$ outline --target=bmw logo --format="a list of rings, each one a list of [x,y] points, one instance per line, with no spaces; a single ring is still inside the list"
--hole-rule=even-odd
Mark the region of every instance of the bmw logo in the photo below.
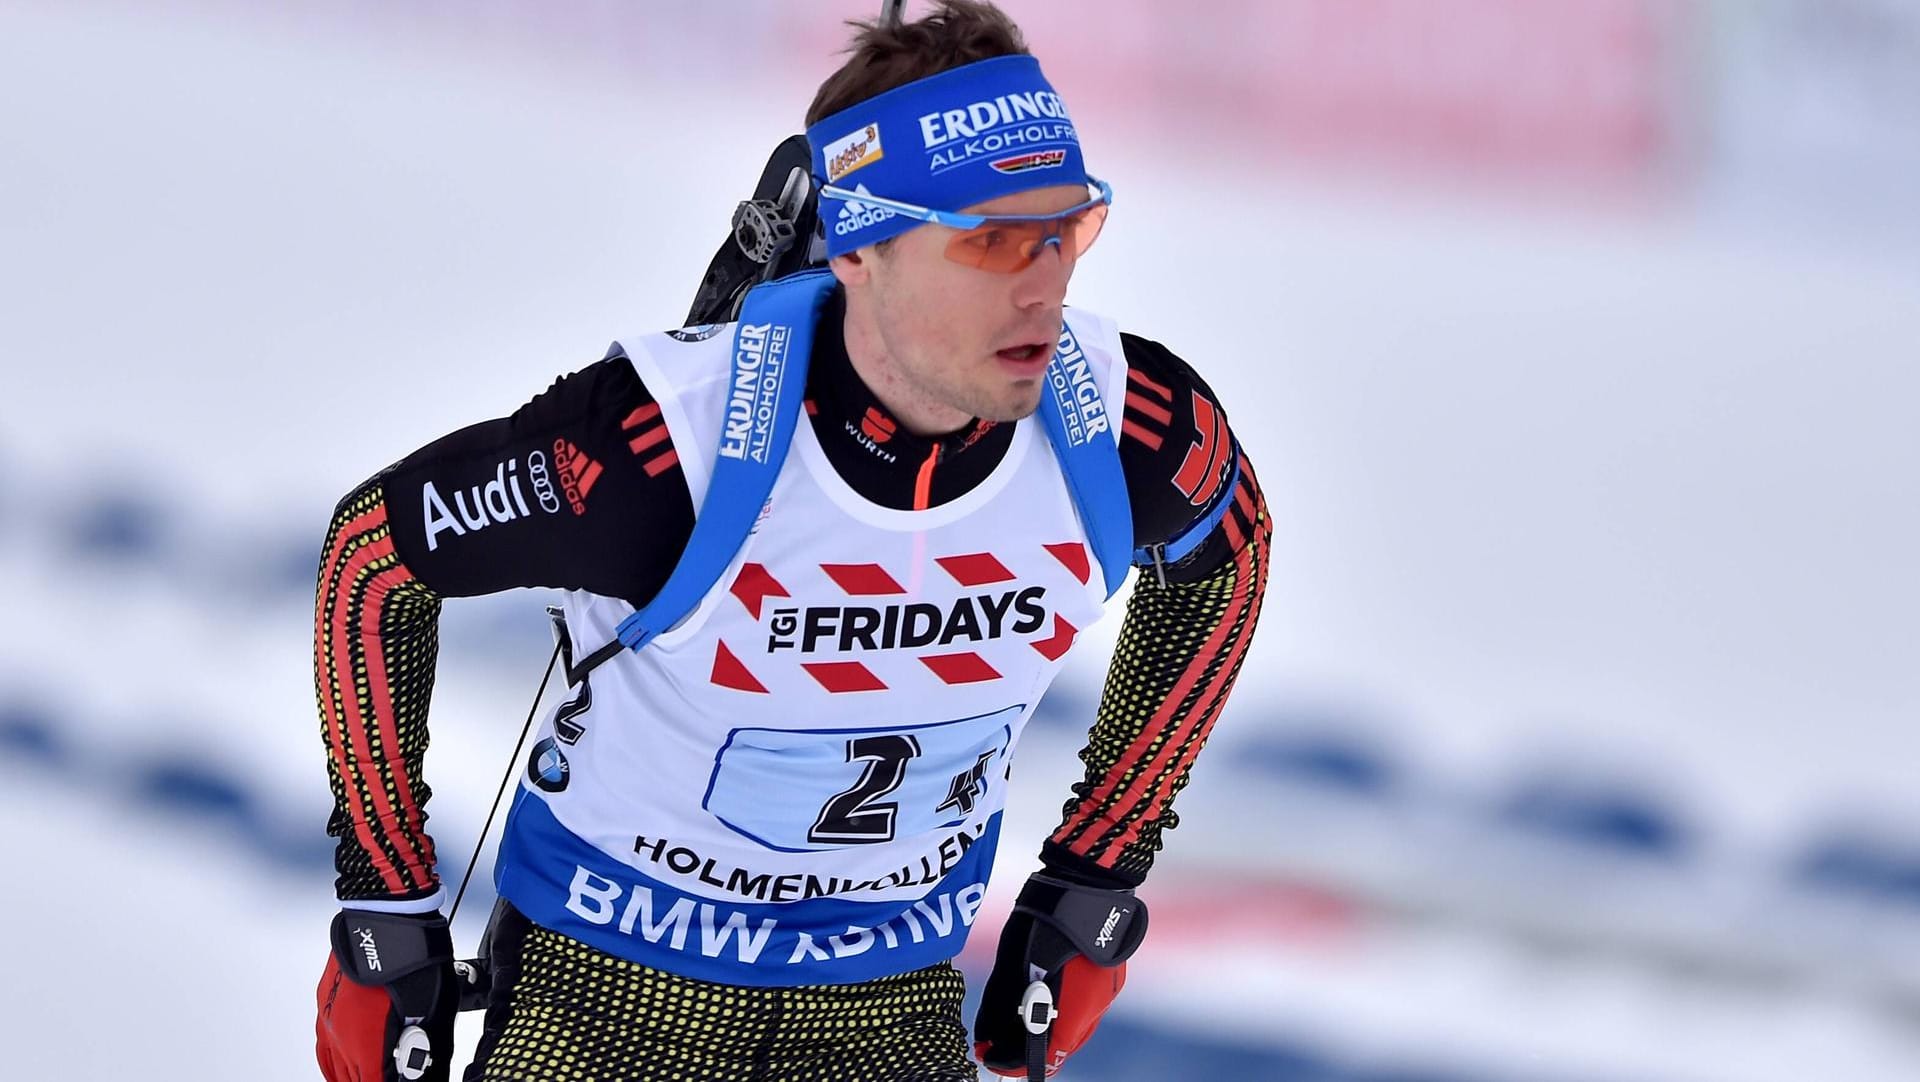
[[[541,740],[533,747],[528,766],[529,781],[536,787],[546,792],[557,793],[566,789],[570,779],[570,765],[555,739],[549,737]]]
[[[682,343],[695,343],[714,337],[724,328],[724,324],[705,324],[666,331],[668,336]]]

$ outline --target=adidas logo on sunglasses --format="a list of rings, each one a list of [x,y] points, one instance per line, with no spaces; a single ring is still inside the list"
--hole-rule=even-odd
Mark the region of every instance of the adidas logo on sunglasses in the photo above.
[[[834,227],[836,235],[842,236],[884,222],[897,216],[896,211],[842,199],[838,219]],[[854,188],[855,195],[868,196],[872,194],[863,183]]]

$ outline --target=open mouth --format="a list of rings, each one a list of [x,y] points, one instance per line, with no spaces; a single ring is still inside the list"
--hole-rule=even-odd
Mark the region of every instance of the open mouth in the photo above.
[[[1029,343],[998,350],[997,355],[1003,359],[1015,362],[1031,362],[1045,357],[1045,345],[1037,343]]]

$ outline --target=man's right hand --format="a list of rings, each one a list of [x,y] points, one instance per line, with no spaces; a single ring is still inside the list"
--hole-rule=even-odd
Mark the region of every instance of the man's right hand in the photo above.
[[[334,920],[331,931],[332,951],[317,990],[316,1054],[323,1077],[330,1082],[444,1082],[450,1078],[454,1019],[461,995],[447,922],[440,914],[395,914],[345,909]]]

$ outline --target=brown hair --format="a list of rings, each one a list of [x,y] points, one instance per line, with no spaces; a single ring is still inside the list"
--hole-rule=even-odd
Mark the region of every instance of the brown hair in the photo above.
[[[887,91],[947,70],[999,56],[1030,54],[1017,24],[987,0],[940,0],[934,11],[915,21],[883,26],[881,20],[848,20],[854,31],[845,63],[821,84],[805,116],[806,126]]]

